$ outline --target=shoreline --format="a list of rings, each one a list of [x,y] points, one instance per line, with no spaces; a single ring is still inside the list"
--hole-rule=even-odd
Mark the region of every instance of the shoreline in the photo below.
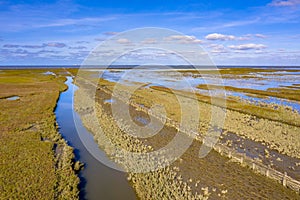
[[[59,93],[55,106],[53,110],[53,114],[55,115],[55,123],[57,132],[61,138],[59,141],[59,143],[60,141],[62,146],[59,146],[59,144],[55,144],[58,145],[53,149],[56,157],[57,162],[56,165],[59,166],[57,170],[58,172],[63,171],[57,176],[61,176],[57,179],[59,180],[61,179],[66,180],[62,182],[65,182],[68,180],[63,177],[67,175],[62,172],[68,168],[71,168],[76,176],[77,177],[76,186],[76,196],[71,197],[69,198],[74,198],[79,199],[79,193],[80,193],[79,189],[80,179],[78,175],[80,171],[83,167],[83,163],[82,163],[78,160],[75,158],[74,147],[68,144],[59,130],[59,125],[57,121],[56,111],[62,93],[66,92],[69,89],[67,83],[66,85],[67,79],[66,77],[64,84],[67,87],[64,89],[59,91]],[[70,184],[60,183],[62,184],[57,184],[67,187],[69,186],[74,187],[73,183]],[[57,193],[63,195],[64,191],[60,191]],[[59,199],[59,196],[55,197]],[[66,156],[68,158],[63,158]],[[62,153],[57,153],[57,152],[61,152]],[[68,163],[70,164],[65,164]]]
[[[129,173],[127,178],[130,183],[134,188],[137,195],[138,199],[157,199],[165,197],[176,199],[184,197],[188,199],[207,199],[208,195],[207,193],[201,194],[192,194],[190,189],[188,189],[187,184],[178,179],[176,171],[170,167],[148,173]],[[147,152],[152,147],[148,145],[144,145],[141,141],[133,140],[122,133],[116,126],[111,124],[110,126],[106,126],[102,127],[104,132],[111,132],[113,135],[109,138],[111,139],[123,148],[129,151],[137,152]],[[100,135],[94,135],[95,130],[97,131],[97,126],[87,126],[87,127],[93,134],[95,140],[99,143],[99,148],[103,149],[114,162],[119,163],[123,167],[127,168],[126,166],[135,165],[135,163],[128,163],[124,166],[121,160],[118,159],[123,157],[113,150],[106,146],[104,146],[102,141],[106,140]],[[91,120],[89,114],[81,114],[86,110],[83,108],[74,107],[81,116],[83,123],[86,127],[87,122]],[[103,113],[103,118],[101,118],[106,125],[110,124],[111,118],[107,115]],[[75,95],[75,98],[82,97],[82,89],[79,89]],[[101,112],[101,109],[97,109],[97,112]],[[160,196],[163,194],[168,196]]]
[[[92,200],[101,198],[106,199],[119,199],[123,198],[128,199],[135,199],[134,191],[127,180],[124,173],[113,170],[97,160],[87,147],[91,148],[95,152],[102,157],[108,159],[95,142],[92,135],[83,125],[80,117],[73,109],[72,99],[73,97],[73,91],[77,91],[77,87],[72,80],[72,77],[68,76],[67,84],[69,88],[66,92],[62,94],[56,114],[58,117],[58,122],[61,127],[60,131],[62,135],[74,149],[76,159],[77,158],[85,165],[84,169],[78,174],[81,178],[79,187],[80,191],[79,195],[80,199],[90,199]],[[119,189],[117,194],[114,189],[116,187]]]

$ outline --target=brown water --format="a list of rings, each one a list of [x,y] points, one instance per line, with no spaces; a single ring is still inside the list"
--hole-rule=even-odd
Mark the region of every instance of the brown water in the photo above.
[[[136,195],[126,178],[126,174],[110,168],[101,163],[92,156],[82,143],[78,134],[78,129],[82,137],[89,139],[90,148],[100,156],[106,157],[105,153],[100,149],[99,149],[97,144],[94,142],[93,137],[85,128],[82,124],[79,116],[73,109],[73,90],[75,86],[71,83],[73,78],[69,77],[66,83],[69,87],[67,91],[61,93],[55,112],[58,124],[60,128],[59,131],[65,140],[67,140],[68,144],[74,148],[76,160],[79,160],[85,164],[84,170],[79,174],[81,180],[80,187],[80,199],[87,199],[91,200],[96,199],[105,199],[114,200],[125,199],[127,200],[136,199]],[[77,123],[77,129],[76,130],[74,119]]]

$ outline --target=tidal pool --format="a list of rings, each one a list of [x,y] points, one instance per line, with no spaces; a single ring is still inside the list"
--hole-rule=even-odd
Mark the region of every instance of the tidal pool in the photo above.
[[[288,71],[289,69],[282,69],[278,68],[276,72],[252,72],[244,75],[234,74],[224,74],[220,77],[210,74],[201,73],[201,74],[186,73],[182,74],[175,70],[143,70],[139,69],[135,70],[102,70],[101,78],[114,82],[119,82],[123,84],[141,83],[146,85],[143,87],[149,87],[155,85],[163,86],[171,89],[182,90],[193,90],[205,95],[213,96],[219,92],[214,90],[207,91],[197,89],[198,84],[207,84],[228,86],[242,88],[260,90],[266,90],[270,88],[282,88],[292,86],[296,84],[300,84],[299,80],[300,71]],[[274,104],[288,106],[292,107],[293,110],[300,112],[300,106],[299,102],[273,97],[268,97],[267,99],[250,97],[245,94],[247,93],[242,93],[226,91],[226,95],[237,96],[244,100],[249,100],[254,103],[257,102],[263,102],[269,104]]]
[[[20,97],[18,96],[12,96],[5,99],[7,100],[11,100],[11,101],[20,99]]]

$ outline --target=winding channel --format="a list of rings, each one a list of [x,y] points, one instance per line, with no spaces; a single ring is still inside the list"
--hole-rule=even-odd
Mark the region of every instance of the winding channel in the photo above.
[[[98,145],[94,142],[92,134],[82,125],[80,117],[73,109],[73,93],[78,87],[72,83],[73,79],[72,77],[67,77],[67,81],[65,83],[68,87],[68,89],[60,95],[55,112],[57,122],[59,126],[59,131],[62,136],[74,150],[76,160],[79,160],[85,164],[84,168],[79,175],[81,183],[80,184],[80,199],[86,199],[90,200],[99,199],[107,199],[111,200],[118,199],[136,199],[135,193],[126,178],[126,174],[110,168],[101,163],[90,154],[83,144],[80,139],[82,136],[89,139],[90,148],[97,152],[102,156],[106,156],[102,150],[98,148]],[[77,121],[76,127],[74,121]],[[78,134],[81,134],[80,138]]]

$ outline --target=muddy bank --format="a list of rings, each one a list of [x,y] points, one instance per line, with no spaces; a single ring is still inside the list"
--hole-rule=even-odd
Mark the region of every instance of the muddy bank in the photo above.
[[[128,173],[128,179],[132,185],[140,199],[163,199],[161,198],[170,199],[207,199],[209,193],[205,192],[193,193],[187,183],[181,179],[177,173],[178,169],[177,168],[165,167],[165,168],[147,173]],[[117,146],[129,152],[144,153],[151,151],[152,147],[133,137],[121,131],[117,124],[113,123],[112,117],[108,115],[102,107],[103,104],[97,104],[97,115],[102,126],[101,125],[102,130],[109,139],[111,141]],[[90,108],[75,108],[81,115],[84,124],[93,132],[95,140],[96,140],[101,148],[116,162],[126,169],[132,167],[129,165],[136,165],[142,170],[147,167],[136,163],[126,163],[122,162],[123,155],[102,143],[106,140],[100,132],[98,124],[91,123],[93,119],[90,112],[85,112],[86,110],[90,110]],[[82,88],[76,92],[75,98],[80,98],[80,101],[88,101],[92,100],[88,96],[89,92],[85,91]]]
[[[83,144],[78,134],[83,138],[91,139],[89,147],[98,153],[105,157],[105,153],[99,149],[97,144],[92,140],[92,136],[82,124],[79,115],[73,111],[73,97],[76,86],[72,83],[73,79],[69,76],[66,84],[68,88],[65,92],[61,93],[55,112],[59,127],[59,131],[62,136],[74,150],[76,160],[80,160],[80,162],[84,163],[84,169],[80,171],[79,175],[80,179],[79,190],[80,188],[79,198],[92,200],[95,199],[112,199],[110,200],[125,199],[132,200],[136,199],[136,195],[127,180],[125,174],[107,167],[93,157]],[[119,188],[117,193],[114,188]],[[76,131],[80,130],[80,132]]]
[[[226,109],[226,118],[223,127],[224,131],[228,131],[238,135],[261,143],[272,149],[288,156],[300,159],[300,141],[299,137],[300,127],[264,118],[262,118],[242,112],[229,109]],[[169,118],[176,122],[180,122],[182,112],[177,99],[178,95],[186,101],[191,100],[189,93],[178,91],[174,94],[165,88],[151,87],[149,88],[141,88],[132,94],[131,101],[137,104],[143,105],[144,107],[149,108],[153,105],[157,104],[165,107]],[[210,127],[211,119],[211,112],[220,108],[220,107],[203,102],[199,99],[193,99],[198,101],[198,108],[200,115],[200,124],[199,133],[204,136]],[[127,91],[131,91],[134,86],[126,85],[122,85],[114,89],[115,84],[106,80],[100,80],[99,85],[109,93],[113,91],[118,94],[120,99],[125,98],[122,96],[128,96]],[[191,110],[194,108],[187,106],[183,109]],[[287,113],[279,113],[278,116],[282,115],[286,117]]]
[[[226,199],[254,198],[269,199],[281,199],[285,198],[292,199],[298,199],[299,197],[295,192],[283,187],[278,183],[263,176],[254,173],[251,169],[245,168],[235,163],[213,151],[209,155],[202,159],[198,158],[199,148],[202,144],[198,141],[194,141],[191,146],[178,161],[174,162],[170,167],[149,173],[129,173],[128,179],[130,180],[140,198],[146,198],[159,199],[163,197],[188,199],[205,198],[209,196],[213,199],[217,199],[223,197]],[[143,139],[132,138],[125,133],[115,124],[110,112],[110,104],[106,101],[111,99],[110,95],[99,90],[97,94],[97,100],[98,104],[96,106],[97,116],[104,130],[105,135],[111,139],[115,144],[129,151],[138,152],[150,152],[165,145],[173,138],[176,133],[176,129],[165,126],[158,134],[151,138]],[[83,115],[84,123],[93,133],[100,146],[104,144],[101,143],[101,137],[98,133],[97,127],[90,123],[91,108],[77,108],[79,113]],[[143,116],[144,114],[131,108],[131,114],[137,123],[141,125],[147,121],[147,117]],[[117,154],[111,149],[102,146],[103,149],[114,159],[118,160],[122,164],[122,155]],[[88,96],[89,92],[87,88],[87,91],[79,90],[76,96],[80,96],[81,101],[91,101]],[[140,120],[141,118],[146,120]]]
[[[228,147],[233,151],[242,153],[249,158],[254,159],[258,165],[264,164],[261,174],[265,174],[267,168],[274,169],[282,173],[276,179],[280,182],[284,173],[296,180],[299,180],[300,164],[300,159],[296,156],[300,156],[295,152],[300,151],[295,147],[299,146],[299,140],[298,133],[299,127],[290,125],[276,121],[261,118],[251,115],[242,113],[228,109],[226,112],[226,117],[224,125],[222,129],[222,134],[219,139],[219,143]],[[168,117],[172,119],[176,122],[181,114],[181,109],[177,107],[178,103],[176,98],[168,89],[160,90],[156,90],[156,87],[143,88],[132,94],[131,104],[147,113],[149,107],[154,104],[161,104],[165,106],[167,111]],[[215,106],[210,106],[212,105],[199,101],[199,111],[201,114],[199,134],[196,138],[202,142],[202,139],[210,128],[211,112]],[[107,93],[111,94],[112,83],[105,80],[100,80],[101,89]],[[124,85],[120,86],[114,90],[119,90],[118,95],[121,100],[122,96],[126,96],[126,92],[131,86]],[[183,109],[191,109],[188,105]],[[299,185],[295,188],[298,192]],[[187,95],[184,96],[188,99]],[[290,155],[296,155],[294,157]]]

